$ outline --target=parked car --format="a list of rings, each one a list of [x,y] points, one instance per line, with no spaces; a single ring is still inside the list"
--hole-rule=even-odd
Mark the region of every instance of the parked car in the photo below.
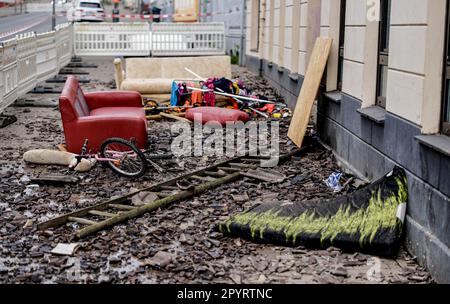
[[[100,0],[75,0],[71,8],[67,10],[67,17],[68,21],[82,22],[83,21],[97,22],[101,22],[105,21],[104,9],[102,4]]]

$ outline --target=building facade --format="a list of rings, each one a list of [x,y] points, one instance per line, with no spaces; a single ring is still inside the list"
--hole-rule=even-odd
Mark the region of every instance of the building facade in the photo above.
[[[315,40],[320,36],[333,38],[333,46],[318,98],[317,111],[317,127],[321,140],[332,148],[341,162],[354,171],[372,180],[382,176],[396,165],[403,167],[408,173],[409,197],[406,225],[406,247],[430,272],[437,281],[450,283],[450,116],[449,23],[449,0],[247,0],[246,65],[252,70],[266,77],[284,96],[291,107],[295,107]]]
[[[246,7],[246,0],[200,0],[200,10],[202,14],[207,15],[200,18],[202,22],[225,22],[226,46],[227,54],[231,55],[235,55],[239,58],[239,62],[243,63],[245,59],[245,36],[246,32],[245,27]]]

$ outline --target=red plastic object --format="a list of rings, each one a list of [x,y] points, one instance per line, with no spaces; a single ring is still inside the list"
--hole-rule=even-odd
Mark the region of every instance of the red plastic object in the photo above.
[[[274,110],[276,105],[274,104],[266,104],[265,106],[257,110],[262,111],[264,112],[267,111],[268,114],[272,114]]]
[[[234,122],[241,121],[246,122],[250,120],[250,118],[248,114],[244,112],[237,110],[224,108],[214,107],[200,107],[191,109],[186,112],[186,118],[194,122],[195,117],[198,115],[204,125],[209,122],[216,122],[224,126],[225,126],[227,122]]]
[[[66,143],[68,151],[74,153],[80,153],[85,139],[89,139],[88,148],[91,153],[97,153],[102,143],[107,139],[113,137],[118,137],[127,140],[134,138],[138,147],[146,150],[148,137],[147,130],[147,122],[142,104],[142,98],[140,94],[135,92],[119,92],[121,91],[107,92],[83,93],[76,78],[69,75],[65,84],[62,94],[59,99],[59,103],[65,136]]]

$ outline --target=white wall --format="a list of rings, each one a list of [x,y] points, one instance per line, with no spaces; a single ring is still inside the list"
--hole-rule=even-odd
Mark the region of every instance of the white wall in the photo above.
[[[387,99],[387,110],[422,127],[424,133],[435,133],[439,131],[444,53],[445,22],[446,0],[394,0],[392,4],[390,49]]]
[[[391,32],[389,49],[389,65],[386,110],[422,127],[423,133],[435,133],[439,131],[440,120],[445,31],[446,0],[392,0],[391,19]],[[318,35],[333,38],[334,41],[328,65],[327,78],[327,90],[336,90],[337,78],[340,7],[340,0],[287,0],[280,4],[280,0],[267,0],[261,16],[265,19],[262,28],[262,46],[257,53],[247,50],[248,55],[260,57],[300,75],[305,75],[309,54]],[[345,27],[345,43],[343,71],[343,92],[360,100],[363,108],[376,104],[379,22],[367,19],[369,7],[365,0],[347,0]],[[252,17],[249,9],[247,19]]]

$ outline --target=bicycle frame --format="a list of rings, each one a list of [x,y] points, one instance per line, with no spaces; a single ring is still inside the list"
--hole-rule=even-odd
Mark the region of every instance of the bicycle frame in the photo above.
[[[97,154],[88,156],[91,158],[94,157],[97,161],[102,162],[108,162],[117,161],[118,158],[122,158],[125,156],[132,156],[136,157],[136,155],[135,153],[131,151],[125,152],[111,151],[107,151],[113,153],[112,157],[115,157],[113,158],[104,158],[99,156],[101,155]]]

